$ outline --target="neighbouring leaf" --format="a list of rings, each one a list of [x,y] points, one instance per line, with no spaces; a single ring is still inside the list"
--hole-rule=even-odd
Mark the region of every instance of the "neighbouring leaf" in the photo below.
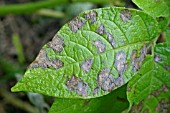
[[[130,103],[130,107],[132,112],[133,112],[137,111],[142,113],[147,111],[152,113],[157,112],[161,112],[162,110],[163,109],[167,111],[170,107],[170,61],[170,47],[168,44],[164,43],[159,43],[161,44],[157,44],[155,48],[155,56],[147,56],[147,57],[143,63],[143,64],[139,73],[132,79],[130,81],[128,84],[127,89],[128,89],[127,93],[127,97]],[[134,106],[131,108],[132,104]]]
[[[166,41],[170,46],[170,28],[168,27],[165,31],[165,36],[166,34],[165,39],[166,37]]]
[[[105,95],[123,85],[129,81],[138,71],[146,55],[147,51],[156,39],[159,33],[158,28],[158,24],[156,20],[152,17],[145,13],[137,10],[113,7],[109,7],[105,8],[91,10],[83,12],[78,16],[62,27],[51,41],[45,45],[44,45],[39,54],[35,60],[29,67],[24,76],[22,80],[17,83],[12,89],[12,91],[25,91],[41,93],[46,95],[58,97],[63,98],[85,98],[83,99],[99,97]]]
[[[168,0],[148,0],[150,1],[146,0],[132,0],[137,6],[149,14],[155,17],[168,17],[169,15],[169,13]]]
[[[123,110],[128,108],[128,103],[126,93],[126,89],[127,85],[125,85],[115,90],[109,94],[102,97],[87,100],[77,99],[63,99],[57,98],[53,104],[49,112],[50,113],[121,113]]]

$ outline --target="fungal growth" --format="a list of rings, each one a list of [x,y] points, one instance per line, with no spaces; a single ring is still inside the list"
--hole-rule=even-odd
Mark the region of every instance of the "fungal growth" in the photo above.
[[[124,82],[123,76],[118,76],[115,81],[115,85],[117,86],[121,86],[125,83]]]
[[[57,52],[58,53],[59,53],[63,50],[64,46],[64,40],[57,35],[55,35],[55,36],[52,40],[52,41],[48,43],[49,48],[51,48]]]
[[[84,61],[81,65],[81,67],[85,72],[89,72],[91,68],[92,64],[92,59],[88,59]]]
[[[73,76],[66,81],[66,85],[68,89],[74,91],[78,93],[78,95],[86,97],[87,95],[88,97],[88,90],[89,86],[80,79],[77,77],[73,75],[71,75]]]
[[[81,28],[82,28],[82,27],[85,23],[85,21],[84,21],[77,17],[77,18],[74,19],[70,21],[69,25],[71,30],[71,31],[76,32]]]
[[[103,70],[99,73],[98,78],[98,84],[102,89],[102,90],[106,91],[110,91],[115,87],[113,75],[111,74],[110,73],[110,69],[106,68],[102,69]]]
[[[97,30],[97,32],[99,35],[103,35],[105,32],[105,28],[103,24],[100,24],[100,25]]]
[[[141,49],[140,51],[140,55],[141,56],[137,57],[137,50],[133,50],[132,53],[131,58],[131,62],[133,69],[132,70],[136,72],[137,71],[139,70],[142,64],[142,63],[146,56],[147,52],[147,49],[145,44]]]
[[[116,42],[112,35],[113,34],[107,33],[106,32],[107,38],[109,42],[112,46],[112,47],[116,48]]]
[[[103,41],[97,40],[94,42],[93,41],[93,45],[97,47],[99,52],[101,53],[105,51],[106,45],[101,42]]]
[[[159,54],[156,54],[154,58],[155,62],[160,62],[161,60],[161,58]]]
[[[121,11],[120,16],[123,22],[128,22],[131,18],[131,14],[129,10],[127,9],[125,9]]]
[[[50,60],[49,59],[47,55],[45,50],[43,49],[41,49],[37,57],[34,62],[31,63],[29,67],[30,68],[39,68],[37,67],[45,68],[52,67],[56,69],[63,67],[63,63],[60,59]]]
[[[90,23],[93,24],[96,20],[97,13],[94,11],[90,11],[89,13],[85,14],[84,13],[84,17],[88,20],[90,20]]]
[[[101,88],[97,87],[95,88],[94,88],[92,92],[94,94],[92,95],[96,95],[100,90],[100,89]]]
[[[120,75],[124,75],[123,74],[126,68],[126,55],[123,51],[119,51],[116,55],[116,57],[114,65],[115,65],[117,70]]]

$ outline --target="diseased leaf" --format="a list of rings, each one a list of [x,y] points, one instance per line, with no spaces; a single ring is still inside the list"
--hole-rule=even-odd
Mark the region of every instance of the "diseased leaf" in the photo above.
[[[148,0],[150,1],[146,0],[132,0],[137,6],[146,12],[154,17],[168,17],[169,13],[169,9],[168,4],[167,5],[168,0]]]
[[[59,97],[64,98],[85,98],[83,99],[99,97],[107,94],[113,90],[123,85],[129,81],[138,71],[147,53],[148,48],[153,47],[153,41],[157,40],[158,32],[158,25],[157,21],[150,16],[140,11],[129,9],[122,8],[108,7],[109,8],[96,9],[84,12],[72,20],[61,28],[52,40],[52,41],[48,43],[41,49],[39,54],[33,63],[29,67],[25,74],[24,78],[15,85],[12,89],[12,91],[23,91],[36,92],[51,96]],[[136,51],[134,56],[133,51]]]
[[[123,110],[128,108],[128,103],[126,95],[126,89],[127,85],[125,85],[115,90],[109,94],[102,97],[97,98],[93,99],[86,100],[76,99],[63,99],[57,98],[53,104],[49,112],[50,113],[121,113]],[[121,108],[120,106],[121,104]]]
[[[128,86],[127,97],[130,103],[130,107],[134,104],[132,108],[131,109],[132,112],[135,112],[137,110],[139,112],[145,112],[147,111],[152,113],[157,112],[161,112],[163,108],[167,111],[169,109],[170,103],[170,59],[170,46],[167,45],[169,44],[163,43],[159,43],[161,44],[157,44],[155,48],[155,56],[147,56],[147,57],[143,63],[143,64],[140,71],[128,84]],[[164,107],[163,103],[167,104]]]

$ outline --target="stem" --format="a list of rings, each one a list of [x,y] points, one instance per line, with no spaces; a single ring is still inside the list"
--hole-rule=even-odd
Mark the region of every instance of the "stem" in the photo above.
[[[33,2],[21,4],[17,4],[5,5],[1,5],[0,8],[0,15],[13,14],[20,14],[31,13],[42,8],[57,6],[67,3],[68,3],[68,0],[42,0],[44,1],[37,2]]]
[[[31,13],[40,9],[43,8],[58,6],[68,3],[72,1],[73,2],[89,2],[99,4],[104,4],[111,3],[111,0],[42,0],[44,1],[34,2],[26,3],[22,4],[18,4],[4,5],[0,5],[0,15],[15,14],[26,14]]]

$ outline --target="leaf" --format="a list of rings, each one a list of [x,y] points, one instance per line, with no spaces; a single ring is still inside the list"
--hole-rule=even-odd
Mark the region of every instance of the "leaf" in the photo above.
[[[128,82],[139,69],[143,60],[145,59],[147,49],[151,46],[153,46],[153,42],[157,39],[158,33],[158,25],[157,21],[150,16],[142,12],[135,10],[122,8],[108,7],[109,8],[96,9],[84,12],[83,12],[78,16],[62,27],[55,36],[52,41],[47,44],[41,49],[39,54],[33,63],[29,67],[24,76],[22,80],[17,83],[12,89],[12,91],[24,91],[41,93],[46,95],[64,98],[83,98],[85,99],[99,97],[105,95],[123,85]],[[134,52],[132,57],[132,52]]]
[[[50,113],[122,113],[120,112],[127,108],[128,108],[128,103],[126,95],[126,89],[127,85],[125,85],[115,90],[109,94],[102,97],[87,100],[75,99],[63,99],[57,98],[53,104],[49,112]],[[121,108],[120,106],[121,104]]]
[[[155,55],[153,59],[153,56],[147,56],[147,57],[143,63],[143,64],[140,71],[128,84],[128,88],[127,97],[130,103],[131,112],[132,111],[138,110],[138,112],[141,112],[148,111],[153,113],[157,111],[159,113],[162,108],[160,107],[159,109],[156,107],[162,105],[160,104],[163,100],[167,105],[169,103],[170,105],[170,101],[168,100],[170,97],[170,72],[170,60],[169,62],[170,56],[169,57],[170,51],[170,46],[169,46],[165,43],[159,43],[161,44],[157,44],[155,48]],[[132,104],[134,104],[134,105],[131,109]]]
[[[166,41],[170,46],[170,28],[168,26],[166,30],[165,29],[165,34],[166,36],[165,35]]]
[[[150,1],[146,0],[132,0],[137,6],[146,12],[154,17],[168,17],[169,15],[169,10],[168,3],[167,5],[168,0],[148,0]]]

